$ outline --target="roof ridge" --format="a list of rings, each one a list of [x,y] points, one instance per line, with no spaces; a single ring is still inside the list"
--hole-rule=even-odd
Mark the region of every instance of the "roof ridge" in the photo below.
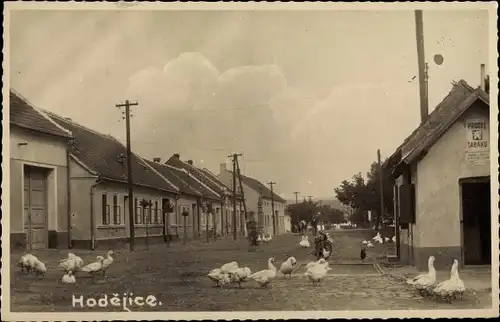
[[[192,178],[199,182],[199,183],[210,191],[214,193],[216,195],[220,197],[222,197],[219,194],[209,187],[204,183],[193,175],[188,171],[184,169],[179,169],[182,171],[186,173]]]
[[[44,109],[38,107],[29,100],[14,89],[10,87],[10,92],[17,96],[36,112],[46,119],[57,128],[73,137],[73,135],[71,131],[65,128],[56,122],[50,117],[46,114]]]
[[[218,176],[207,168],[201,168],[201,171],[203,171],[207,172],[219,181],[220,184],[225,187],[230,188],[219,178],[218,177]]]
[[[221,185],[220,183],[216,182],[209,177],[204,173],[203,174],[203,169],[192,166],[195,170],[205,177],[212,183],[216,185],[217,187],[221,188],[222,191],[227,190],[227,186],[226,188],[225,185]]]
[[[195,188],[193,187],[183,180],[183,179],[173,172],[172,171],[172,175],[173,175],[180,181],[194,191],[201,195],[203,194]],[[152,163],[172,169],[180,171],[181,170],[166,164],[159,163],[149,160],[145,159],[147,162]],[[150,167],[152,167],[151,164]],[[180,188],[179,189],[180,191]]]
[[[215,182],[209,177],[201,171],[202,170],[193,165],[187,162],[186,162],[179,159],[178,160],[190,169],[197,173],[208,180],[210,182],[222,190],[222,196],[223,195],[228,192],[224,190],[228,190],[227,187],[222,186],[219,184]],[[214,192],[218,195],[221,196],[221,194],[218,193],[213,190],[214,189],[209,188],[210,190]],[[203,185],[208,187],[204,182]],[[198,179],[197,179],[200,183],[202,181]]]
[[[138,158],[140,162],[141,162],[149,168],[153,170],[153,171],[170,185],[175,188],[176,191],[177,189],[177,192],[180,192],[180,188],[178,187],[169,180],[155,169],[144,159],[135,153],[134,152],[130,152]]]

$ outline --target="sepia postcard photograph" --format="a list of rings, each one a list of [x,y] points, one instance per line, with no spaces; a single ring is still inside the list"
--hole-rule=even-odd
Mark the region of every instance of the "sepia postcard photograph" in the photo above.
[[[9,2],[4,2],[2,85],[2,259],[2,321],[315,319],[322,318],[499,317],[498,82],[497,2],[414,2],[410,3],[288,2]]]

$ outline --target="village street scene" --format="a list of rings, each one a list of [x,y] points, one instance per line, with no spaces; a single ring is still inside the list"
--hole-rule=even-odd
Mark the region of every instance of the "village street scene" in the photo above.
[[[9,109],[9,136],[4,139],[4,164],[8,155],[8,208],[5,217],[3,269],[8,265],[10,312],[203,312],[268,311],[467,310],[494,309],[492,269],[496,263],[491,220],[499,215],[492,212],[492,189],[497,189],[496,174],[490,171],[491,150],[490,115],[490,77],[498,68],[490,63],[489,18],[488,10],[324,11],[283,11],[55,10],[16,10],[12,5],[9,14],[10,83],[4,90],[4,121]]]

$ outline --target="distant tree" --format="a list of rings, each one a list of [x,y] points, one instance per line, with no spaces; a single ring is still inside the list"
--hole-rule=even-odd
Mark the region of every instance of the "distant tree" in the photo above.
[[[366,175],[366,181],[361,173],[354,174],[350,181],[344,180],[341,182],[340,186],[334,189],[337,199],[343,204],[352,208],[353,212],[350,219],[354,223],[359,224],[367,221],[367,217],[366,212],[369,210],[376,213],[376,229],[378,229],[381,220],[380,207],[380,179],[378,166],[377,162],[373,162],[369,170]],[[383,173],[384,201],[384,213],[392,217],[393,208],[392,191],[393,182],[387,173]]]
[[[318,207],[317,206],[316,213],[320,213],[319,220],[324,222],[326,223],[337,224],[345,222],[344,214],[343,211],[339,210],[340,209],[333,208],[329,205],[323,205]]]
[[[291,225],[297,225],[302,220],[309,222],[311,221],[314,214],[316,213],[317,203],[310,200],[304,200],[303,202],[295,204],[291,204],[287,206],[287,210],[291,216]]]
[[[333,208],[329,205],[320,205],[316,202],[309,200],[304,200],[303,202],[295,204],[291,204],[287,206],[287,211],[291,216],[291,221],[292,225],[297,225],[301,220],[305,220],[306,222],[310,222],[315,215],[318,222],[331,223],[340,223],[345,222],[344,214],[341,210]]]

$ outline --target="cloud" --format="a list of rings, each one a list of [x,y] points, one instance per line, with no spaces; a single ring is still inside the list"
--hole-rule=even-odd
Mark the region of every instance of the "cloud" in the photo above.
[[[240,66],[221,72],[205,57],[199,53],[183,53],[176,58],[167,62],[163,69],[151,67],[139,71],[130,77],[128,92],[141,101],[142,108],[133,112],[138,116],[134,122],[134,136],[138,142],[164,142],[155,146],[139,145],[142,153],[149,156],[153,153],[164,153],[166,157],[175,152],[183,152],[186,158],[203,159],[204,163],[215,168],[226,158],[229,151],[243,152],[253,163],[252,167],[259,168],[273,159],[278,153],[289,154],[289,123],[283,121],[287,109],[279,107],[278,100],[291,91],[287,86],[286,78],[277,65],[247,66]]]
[[[376,159],[376,147],[387,150],[392,149],[407,133],[394,132],[390,137],[380,137],[390,125],[385,120],[395,119],[406,125],[395,128],[412,128],[415,115],[414,101],[418,101],[411,84],[406,87],[390,83],[352,83],[334,87],[324,99],[320,100],[297,88],[288,86],[286,77],[276,65],[249,66],[238,66],[222,72],[200,53],[184,53],[166,63],[164,68],[146,68],[131,76],[129,82],[129,90],[141,97],[143,107],[133,112],[138,116],[134,121],[134,138],[139,142],[133,146],[139,153],[147,157],[159,156],[167,158],[174,153],[180,153],[182,159],[191,159],[199,163],[203,160],[203,166],[217,171],[220,162],[226,161],[229,152],[242,152],[241,166],[243,171],[255,175],[258,179],[278,181],[277,191],[282,192],[279,187],[308,187],[310,179],[318,183],[324,191],[333,190],[334,182],[344,179],[333,177],[324,183],[325,168],[329,174],[334,174],[337,166],[342,165],[341,173],[353,173],[365,168],[370,164],[365,160]]]

